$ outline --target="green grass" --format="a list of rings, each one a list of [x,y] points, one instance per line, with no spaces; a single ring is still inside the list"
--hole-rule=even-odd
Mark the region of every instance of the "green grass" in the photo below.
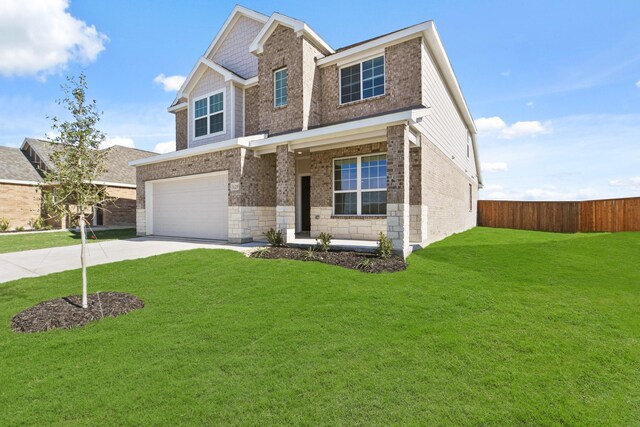
[[[90,291],[128,291],[144,299],[146,308],[115,319],[107,319],[79,329],[27,335],[10,332],[9,326],[12,315],[41,301],[80,291],[78,270],[0,285],[0,425],[57,423],[119,425],[231,424],[254,425],[399,425],[637,425],[640,415],[640,233],[571,235],[479,228],[449,238],[409,257],[409,268],[401,273],[373,275],[318,263],[254,259],[226,251],[196,250],[90,268]]]
[[[12,234],[0,236],[0,253],[4,253],[63,246],[80,244],[80,233],[73,231],[61,231],[59,232],[41,232],[25,234]],[[92,233],[87,231],[88,240],[87,241],[91,243],[101,241],[126,239],[135,237],[136,233],[135,229],[114,229],[112,230],[103,230],[95,232],[96,239],[90,239]]]

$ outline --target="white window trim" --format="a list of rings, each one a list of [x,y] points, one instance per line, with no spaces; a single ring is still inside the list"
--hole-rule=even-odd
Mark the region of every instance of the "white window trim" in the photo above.
[[[384,189],[380,188],[372,189],[362,189],[361,186],[362,182],[361,173],[362,158],[383,155],[387,156],[387,152],[382,152],[378,153],[372,153],[364,155],[349,156],[334,158],[332,160],[332,215],[338,217],[350,217],[354,216],[373,217],[388,216],[385,214],[362,214],[362,193],[365,192],[388,191],[387,186],[384,187]],[[335,162],[338,160],[351,159],[356,157],[357,171],[356,182],[357,185],[356,190],[335,190]],[[356,191],[357,197],[357,214],[337,214],[335,211],[336,206],[335,199],[335,194],[340,193],[352,193]]]
[[[364,58],[360,60],[343,65],[338,68],[339,92],[338,105],[347,105],[353,103],[375,99],[386,95],[387,84],[386,79],[387,66],[386,61],[386,57],[384,53],[379,55],[379,53],[374,55]],[[363,98],[363,82],[362,63],[379,57],[383,57],[384,71],[383,75],[384,81],[384,90],[382,94],[366,98]],[[360,87],[361,97],[360,99],[342,103],[342,69],[350,67],[360,64]]]
[[[273,104],[274,108],[280,108],[284,107],[288,105],[288,71],[287,67],[283,67],[273,71]],[[286,82],[287,82],[287,99],[285,103],[280,105],[276,105],[276,75],[279,71],[280,72],[284,70],[287,70]]]
[[[221,89],[195,98],[192,100],[192,104],[193,118],[191,121],[192,141],[198,141],[224,134],[226,133],[226,108],[227,98],[226,89]],[[204,135],[197,137],[195,135],[195,124],[196,120],[206,117],[207,121],[207,131],[209,130],[210,120],[210,116],[212,115],[209,111],[209,97],[219,94],[219,93],[223,93],[223,107],[221,111],[214,113],[215,114],[223,113],[223,130],[215,133],[208,133]],[[196,119],[195,112],[195,106],[196,102],[203,99],[207,99],[207,116],[197,117]]]

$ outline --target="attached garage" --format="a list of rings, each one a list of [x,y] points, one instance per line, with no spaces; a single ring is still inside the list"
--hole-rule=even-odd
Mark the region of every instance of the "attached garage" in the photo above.
[[[228,172],[221,172],[145,182],[147,213],[147,234],[162,236],[228,240]]]

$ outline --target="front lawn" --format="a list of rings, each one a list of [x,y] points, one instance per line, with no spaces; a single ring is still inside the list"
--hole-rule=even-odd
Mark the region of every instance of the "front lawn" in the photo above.
[[[0,235],[0,253],[5,253],[36,249],[65,246],[80,244],[80,233],[73,231],[62,231],[58,232],[37,232],[25,234],[14,234]],[[94,232],[96,239],[91,239],[92,233],[87,229],[87,242],[94,242],[110,240],[116,240],[132,238],[136,236],[136,229],[124,229],[102,230]]]
[[[20,335],[10,330],[11,316],[38,302],[80,292],[79,270],[0,284],[0,425],[40,425],[56,423],[123,425],[301,425],[443,425],[634,425],[640,418],[640,233],[566,235],[562,234],[478,228],[444,240],[410,256],[407,271],[374,275],[319,263],[248,258],[238,253],[202,249],[89,268],[90,291],[129,291],[144,300],[145,308],[76,329]]]

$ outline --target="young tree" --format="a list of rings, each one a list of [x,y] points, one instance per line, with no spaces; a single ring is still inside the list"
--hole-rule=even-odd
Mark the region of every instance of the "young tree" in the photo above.
[[[81,74],[78,78],[67,77],[68,83],[62,86],[65,97],[56,102],[70,112],[70,119],[65,121],[53,116],[52,130],[57,136],[53,140],[57,145],[51,156],[51,167],[44,171],[44,178],[41,186],[44,208],[51,216],[60,217],[76,218],[80,227],[81,239],[82,289],[82,307],[88,309],[87,292],[86,259],[86,233],[85,228],[88,213],[97,205],[106,203],[110,198],[104,185],[97,184],[100,178],[106,170],[104,152],[99,149],[106,136],[95,128],[102,114],[97,111],[95,100],[87,101],[86,96],[87,84],[85,75]]]

